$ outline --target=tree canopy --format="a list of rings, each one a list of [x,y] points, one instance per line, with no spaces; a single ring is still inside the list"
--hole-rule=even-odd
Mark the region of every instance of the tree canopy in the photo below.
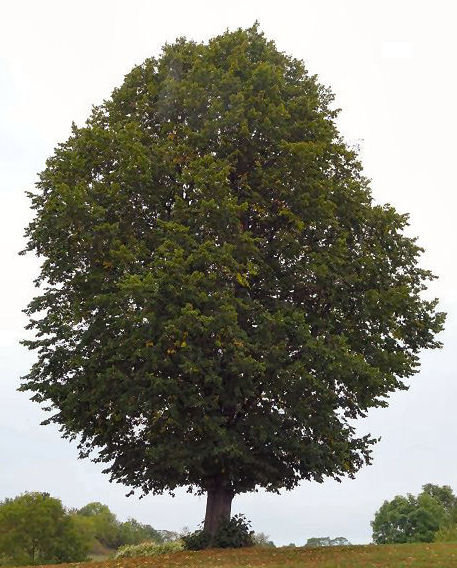
[[[65,508],[59,499],[52,497],[47,493],[35,492],[27,492],[19,496],[0,502],[0,565],[24,565],[82,561],[94,555],[107,555],[122,546],[139,544],[145,542],[158,544],[178,538],[178,534],[170,531],[160,531],[147,524],[143,524],[132,518],[120,523],[107,506],[98,502],[91,502],[78,510]]]
[[[262,487],[270,491],[293,488],[301,479],[318,480],[352,475],[370,459],[373,437],[356,435],[353,421],[373,407],[385,406],[388,394],[406,387],[404,381],[417,371],[419,350],[440,346],[433,336],[442,328],[443,315],[436,312],[436,302],[421,297],[432,274],[418,265],[421,249],[404,231],[409,219],[389,205],[375,205],[356,152],[339,136],[332,93],[307,72],[303,63],[281,52],[256,27],[224,33],[205,44],[182,39],[165,46],[160,56],[135,67],[107,100],[95,108],[84,127],[73,126],[71,137],[56,148],[30,197],[36,216],[27,229],[27,248],[42,258],[38,293],[27,309],[34,338],[25,342],[39,357],[21,386],[52,412],[47,422],[58,423],[65,437],[78,438],[81,455],[103,462],[112,479],[145,493],[171,491],[180,486],[210,494],[207,515],[224,516],[234,494]]]
[[[94,538],[105,547],[112,549],[116,549],[121,546],[128,545],[135,545],[145,541],[152,541],[159,543],[165,540],[164,536],[160,532],[149,525],[140,523],[136,519],[130,518],[124,522],[120,522],[107,506],[99,502],[91,502],[78,510],[76,513],[78,519],[82,517],[87,521],[86,524]]]
[[[84,535],[64,508],[60,500],[52,497],[48,493],[30,492],[19,496],[13,499],[6,499],[0,503],[0,564],[24,565],[82,561],[86,559],[89,548],[89,544]]]
[[[449,527],[451,522],[455,517],[456,498],[450,486],[440,486],[432,484],[423,485],[422,491],[417,497],[411,494],[404,496],[397,496],[390,501],[386,501],[376,513],[372,523],[373,533],[373,541],[377,544],[389,544],[415,542],[432,542],[440,530]],[[444,535],[446,531],[442,530],[440,534]]]
[[[319,547],[342,546],[349,546],[351,543],[344,537],[337,537],[333,539],[329,537],[313,537],[307,539],[305,546],[313,548]]]
[[[422,488],[422,493],[429,495],[439,502],[445,511],[447,515],[452,515],[456,512],[457,506],[457,498],[454,494],[452,489],[449,485],[445,485],[441,486],[430,483],[426,483]]]

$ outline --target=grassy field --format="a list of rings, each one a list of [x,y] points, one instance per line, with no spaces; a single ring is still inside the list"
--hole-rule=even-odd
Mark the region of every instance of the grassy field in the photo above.
[[[257,548],[238,550],[213,550],[197,552],[181,552],[160,556],[112,560],[99,562],[59,565],[60,568],[208,568],[371,568],[457,568],[457,544],[436,543],[426,544],[340,547],[320,549],[292,548]]]

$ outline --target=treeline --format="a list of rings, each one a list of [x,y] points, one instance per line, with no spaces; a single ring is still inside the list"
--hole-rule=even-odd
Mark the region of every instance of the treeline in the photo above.
[[[176,539],[179,535],[171,531],[158,530],[147,524],[143,524],[132,518],[124,522],[120,522],[107,506],[97,502],[90,503],[79,509],[71,509],[64,507],[60,500],[51,496],[47,493],[29,492],[12,499],[6,499],[0,503],[0,565],[24,565],[82,561],[91,558],[107,557],[121,546],[138,544],[146,541],[161,543]]]
[[[143,524],[132,518],[124,522],[120,522],[107,506],[98,502],[94,502],[88,504],[80,509],[70,511],[80,528],[88,534],[99,544],[108,549],[115,550],[121,546],[141,543],[145,541],[153,541],[157,543],[161,543],[175,539],[179,537],[177,533],[170,531],[162,530],[158,530],[147,524]]]
[[[373,542],[377,544],[387,544],[425,542],[457,542],[457,498],[454,494],[452,489],[449,485],[440,486],[429,483],[423,486],[421,491],[417,496],[410,494],[403,496],[398,495],[390,501],[385,501],[377,512],[371,524],[373,529]]]

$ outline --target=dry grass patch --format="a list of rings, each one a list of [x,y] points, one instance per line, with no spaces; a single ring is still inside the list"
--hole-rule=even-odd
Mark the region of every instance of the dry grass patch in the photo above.
[[[275,548],[217,549],[194,552],[184,551],[153,557],[128,558],[98,562],[57,565],[61,568],[258,568],[409,568],[457,568],[457,544],[441,543],[431,544],[383,545],[358,546],[310,549],[306,548]]]

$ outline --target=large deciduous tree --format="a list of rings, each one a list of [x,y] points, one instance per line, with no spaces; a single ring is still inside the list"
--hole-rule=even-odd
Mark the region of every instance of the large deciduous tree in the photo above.
[[[181,39],[131,71],[109,99],[94,109],[85,126],[73,128],[71,136],[51,156],[31,197],[36,216],[27,229],[28,247],[43,259],[37,297],[29,304],[30,327],[37,335],[25,344],[38,351],[38,359],[20,388],[34,392],[33,399],[48,406],[52,413],[46,422],[58,423],[65,437],[78,437],[81,454],[105,462],[112,479],[147,493],[171,492],[180,486],[208,494],[205,528],[213,534],[221,520],[228,518],[233,495],[261,487],[271,491],[294,488],[299,481],[352,475],[369,459],[373,438],[356,434],[352,420],[365,415],[369,407],[385,406],[388,393],[405,388],[404,380],[417,371],[419,349],[439,346],[433,336],[442,328],[443,316],[435,311],[436,303],[420,297],[432,273],[419,267],[420,247],[403,233],[408,219],[388,205],[375,205],[355,151],[346,145],[336,128],[332,94],[307,72],[302,62],[283,54],[254,27],[220,35],[204,45]]]

